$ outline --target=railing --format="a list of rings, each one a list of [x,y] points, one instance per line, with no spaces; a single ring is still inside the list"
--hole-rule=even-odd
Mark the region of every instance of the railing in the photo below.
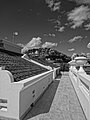
[[[83,63],[80,62],[81,60],[79,62],[75,61],[74,60],[73,65],[71,62],[71,66],[69,71],[69,75],[73,85],[78,97],[84,112],[87,119],[88,120],[90,120],[90,75],[87,75],[83,68]],[[79,65],[80,67],[78,71],[76,68],[76,66]],[[77,64],[78,62],[80,64]]]

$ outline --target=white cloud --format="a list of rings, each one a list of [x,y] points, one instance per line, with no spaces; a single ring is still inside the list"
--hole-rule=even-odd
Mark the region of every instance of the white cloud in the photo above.
[[[83,23],[83,21],[77,21],[79,22],[75,22],[73,23],[75,24],[70,27],[74,29],[77,27],[80,27]]]
[[[44,34],[44,36],[47,36],[53,37],[57,36],[53,33],[48,33],[50,34]]]
[[[80,40],[84,37],[80,36],[75,36],[75,37],[69,40],[68,42],[70,43],[74,42],[78,40]]]
[[[54,2],[54,7],[50,10],[55,11],[56,11],[60,9],[60,6],[61,2],[56,2],[55,4]]]
[[[26,45],[27,48],[30,48],[39,47],[41,43],[41,38],[39,37],[35,38],[31,38],[33,39],[28,43]]]
[[[90,43],[88,43],[87,48],[90,48]]]
[[[23,54],[29,50],[25,45],[21,51],[22,55]]]
[[[76,29],[74,28],[78,27],[82,26],[83,23],[89,19],[90,19],[90,8],[87,7],[89,6],[82,6],[84,5],[81,6],[76,8],[70,12],[68,14],[68,21],[70,21],[71,26],[72,24],[71,28]]]
[[[41,38],[39,37],[35,38],[31,38],[33,39],[23,47],[22,52],[23,53],[26,51],[30,50],[28,49],[39,48],[42,42],[41,43]]]
[[[60,24],[62,23],[58,20],[56,20],[52,23],[54,23],[58,26],[62,25]]]
[[[56,20],[54,19],[48,19],[49,22],[54,22]]]
[[[57,35],[53,34],[51,35],[54,37]]]
[[[52,8],[51,7],[53,6],[54,2],[54,0],[45,0],[48,5],[48,7]]]
[[[55,37],[55,34],[51,33],[49,33],[49,36],[54,37]]]
[[[63,41],[58,42],[61,44],[62,42]]]
[[[85,29],[86,30],[90,30],[90,23],[86,25],[84,25]]]
[[[71,52],[75,50],[76,49],[72,48],[67,50],[69,51],[70,52]]]
[[[55,27],[56,31],[63,32],[65,28],[64,26],[61,26],[61,24],[60,20],[56,20],[52,23],[55,23],[54,29]]]
[[[48,5],[48,6],[51,10],[52,11],[56,11],[60,9],[60,6],[61,2],[60,1],[50,0],[45,0]]]
[[[68,23],[65,23],[66,26],[68,26]]]
[[[54,25],[55,30],[61,32],[63,32],[65,27],[63,26],[61,26],[61,24],[60,20],[53,20],[55,21],[51,21]]]
[[[76,3],[81,4],[90,4],[90,0],[69,0],[72,1],[76,1]]]
[[[87,36],[84,37],[87,38]]]
[[[42,46],[42,48],[49,48],[57,46],[57,43],[47,42],[45,42]]]
[[[48,36],[49,35],[45,33],[44,36]]]
[[[63,32],[65,28],[64,26],[63,26],[62,27],[58,27],[60,28],[56,31]]]

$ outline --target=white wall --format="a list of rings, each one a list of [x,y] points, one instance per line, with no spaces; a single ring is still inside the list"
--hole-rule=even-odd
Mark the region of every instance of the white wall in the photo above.
[[[70,68],[69,75],[75,90],[79,99],[81,105],[86,116],[87,120],[90,120],[90,76],[86,74],[84,70],[82,69],[84,68],[82,68],[78,70],[79,71],[75,70],[75,67],[73,70],[73,66],[71,70]],[[86,84],[89,88],[89,89],[84,85]],[[80,81],[82,80],[84,83],[84,84]]]
[[[53,72],[52,70],[50,71],[45,72],[41,74],[37,75],[33,77],[28,78],[18,82],[13,82],[13,78],[12,74],[8,71],[6,70],[2,70],[1,68],[0,73],[0,106],[2,106],[6,107],[6,109],[4,108],[0,109],[0,120],[1,118],[2,117],[14,119],[17,119],[18,120],[23,116],[30,106],[30,105],[36,101],[45,90],[48,86],[53,80]],[[3,103],[2,100],[6,100],[6,103]]]

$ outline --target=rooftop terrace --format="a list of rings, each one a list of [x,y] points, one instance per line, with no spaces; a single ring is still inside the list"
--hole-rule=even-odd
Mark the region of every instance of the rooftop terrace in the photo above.
[[[56,78],[53,82],[48,88],[41,98],[40,98],[34,106],[35,107],[32,107],[29,113],[25,116],[24,120],[86,120],[86,118],[79,101],[77,96],[70,79],[68,75],[68,72],[65,72],[61,77],[60,75],[57,79]]]

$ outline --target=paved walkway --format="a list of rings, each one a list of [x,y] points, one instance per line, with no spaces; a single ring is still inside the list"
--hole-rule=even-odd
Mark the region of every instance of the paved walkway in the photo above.
[[[69,77],[68,74],[69,73],[64,73],[60,79],[60,76],[53,82],[45,92],[41,98],[39,99],[35,105],[31,110],[26,116],[24,119],[25,120],[86,120],[85,116],[79,102],[73,87]]]

